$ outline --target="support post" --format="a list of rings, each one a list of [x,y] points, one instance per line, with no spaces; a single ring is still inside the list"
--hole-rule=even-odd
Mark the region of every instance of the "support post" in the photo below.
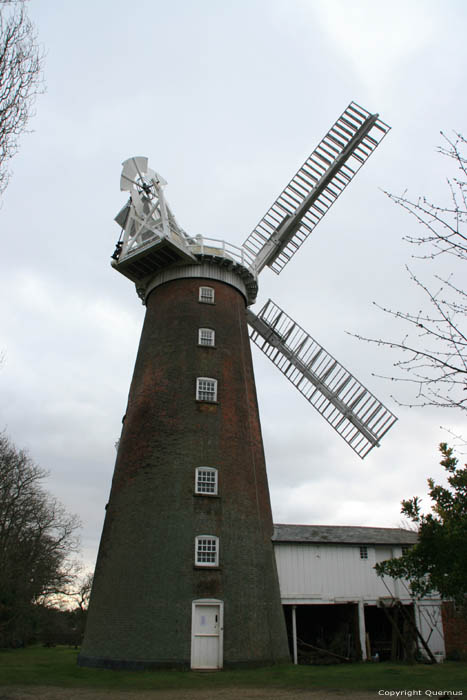
[[[397,604],[410,629],[413,631],[420,641],[423,647],[426,652],[431,663],[436,664],[437,660],[435,657],[428,644],[425,640],[417,626],[416,621],[412,619],[405,606],[399,601]]]
[[[368,659],[366,647],[366,631],[365,624],[364,607],[363,600],[359,600],[358,603],[359,632],[360,644],[362,656],[362,661],[366,661]]]
[[[296,615],[296,605],[292,605],[292,626],[293,648],[293,662],[296,666],[298,664],[297,641]]]

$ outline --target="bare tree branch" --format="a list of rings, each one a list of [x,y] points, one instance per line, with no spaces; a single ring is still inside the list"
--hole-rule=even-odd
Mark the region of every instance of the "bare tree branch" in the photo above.
[[[37,42],[36,31],[26,12],[24,0],[13,2],[1,0],[0,5],[0,195],[6,189],[11,174],[8,168],[9,162],[18,151],[20,137],[27,129],[28,122],[33,113],[33,108],[36,96],[43,91],[42,77],[43,53]]]
[[[420,406],[434,406],[460,409],[467,412],[467,290],[455,280],[453,273],[448,276],[434,275],[433,282],[425,283],[407,266],[410,279],[421,292],[426,302],[423,309],[416,311],[395,310],[375,304],[380,310],[407,325],[407,333],[399,340],[376,339],[353,334],[357,338],[398,351],[402,357],[392,365],[399,371],[397,375],[386,377],[394,381],[403,381],[417,386],[414,402],[403,403],[394,397],[399,405]],[[405,240],[419,248],[421,253],[412,257],[423,259],[435,259],[442,255],[452,256],[462,262],[467,260],[467,141],[461,134],[455,133],[452,139],[442,134],[446,144],[438,149],[440,154],[453,160],[461,176],[447,179],[450,201],[449,206],[440,206],[421,197],[414,201],[410,200],[404,192],[400,197],[386,192],[390,199],[410,214],[424,230],[419,236],[404,236]]]

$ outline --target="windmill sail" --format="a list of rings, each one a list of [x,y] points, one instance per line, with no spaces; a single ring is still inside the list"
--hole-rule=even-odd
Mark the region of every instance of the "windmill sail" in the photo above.
[[[267,265],[278,275],[346,187],[386,134],[391,128],[380,120],[377,114],[373,115],[363,108],[352,102],[338,119],[279,196],[243,244],[246,250],[255,257],[255,266],[257,274]]]
[[[365,457],[373,447],[378,446],[381,439],[397,420],[396,416],[390,411],[368,390],[316,341],[270,299],[256,316],[251,310],[247,311],[251,339],[282,372],[290,381],[344,439],[361,458]]]

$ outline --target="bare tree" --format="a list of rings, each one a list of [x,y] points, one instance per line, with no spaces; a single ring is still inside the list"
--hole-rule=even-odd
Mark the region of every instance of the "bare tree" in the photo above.
[[[61,601],[65,603],[65,607],[69,610],[71,605],[74,605],[76,610],[85,614],[88,608],[93,581],[94,573],[89,571],[84,572],[80,569],[76,574],[76,577],[72,584],[61,595]]]
[[[403,322],[408,329],[406,335],[400,340],[373,339],[356,335],[361,339],[399,351],[401,358],[393,364],[399,373],[390,379],[413,383],[416,388],[414,400],[407,405],[437,406],[467,410],[467,287],[461,282],[456,282],[455,272],[445,275],[437,273],[429,283],[424,282],[407,267],[411,280],[422,293],[427,303],[424,311],[398,311],[375,304],[381,310]],[[406,236],[405,240],[417,247],[417,258],[434,260],[440,256],[450,256],[454,267],[459,268],[463,262],[467,262],[467,140],[457,132],[451,140],[441,131],[445,145],[438,149],[440,154],[454,161],[458,176],[446,179],[451,200],[447,206],[440,206],[422,197],[412,202],[406,195],[396,196],[386,192],[389,198],[408,212],[424,230],[419,236]]]
[[[10,174],[8,167],[9,162],[17,152],[19,147],[19,137],[25,132],[29,120],[33,113],[33,108],[36,96],[42,91],[42,74],[43,54],[37,42],[37,35],[33,24],[27,15],[24,0],[13,2],[6,0],[0,0],[0,195],[8,185]]]
[[[33,462],[25,452],[18,450],[4,435],[0,435],[0,644],[9,645],[16,639],[23,639],[34,603],[42,603],[69,587],[75,572],[75,566],[70,556],[78,550],[79,542],[75,532],[81,526],[76,516],[70,515],[60,503],[41,487],[47,473]]]

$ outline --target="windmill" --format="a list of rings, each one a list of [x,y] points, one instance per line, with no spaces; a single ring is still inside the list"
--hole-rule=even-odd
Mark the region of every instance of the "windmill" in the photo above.
[[[177,222],[164,195],[165,180],[149,167],[147,157],[132,157],[123,163],[120,188],[131,196],[116,218],[123,231],[111,261],[115,269],[133,282],[147,309],[128,401],[96,567],[85,638],[78,663],[84,665],[123,668],[154,668],[165,666],[208,668],[283,661],[289,656],[271,539],[272,520],[249,337],[362,459],[395,423],[396,417],[316,341],[271,299],[255,314],[251,309],[258,293],[258,275],[266,265],[279,274],[390,129],[380,118],[352,102],[303,164],[240,248],[221,240],[188,235]]]

